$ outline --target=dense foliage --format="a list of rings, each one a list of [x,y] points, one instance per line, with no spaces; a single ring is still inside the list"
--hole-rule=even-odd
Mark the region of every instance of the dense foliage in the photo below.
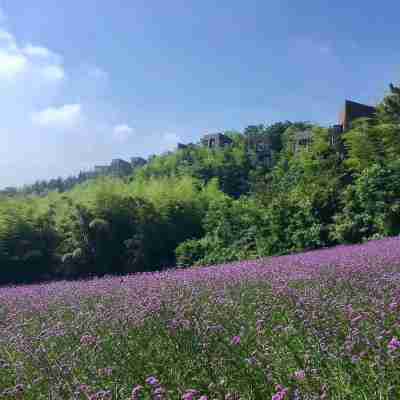
[[[60,182],[26,191],[7,191],[0,194],[0,283],[33,281],[47,279],[158,270],[177,265],[210,264],[284,254],[345,243],[354,243],[400,233],[400,164],[397,159],[400,152],[400,89],[391,84],[390,91],[378,106],[375,118],[358,120],[344,136],[345,158],[338,145],[330,142],[329,129],[302,122],[280,122],[269,126],[251,125],[242,132],[224,132],[233,142],[227,147],[210,149],[199,144],[191,145],[166,154],[151,157],[129,176],[115,177],[81,177],[80,184],[67,187]],[[298,152],[293,151],[294,134],[300,129],[312,129],[313,141],[309,148]],[[272,156],[267,158],[259,144],[270,146]],[[44,194],[48,188],[56,190]]]

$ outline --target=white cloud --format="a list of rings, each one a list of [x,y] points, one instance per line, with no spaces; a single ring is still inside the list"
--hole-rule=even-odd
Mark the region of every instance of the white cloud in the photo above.
[[[32,81],[36,81],[41,80],[53,82],[64,80],[65,74],[61,56],[42,46],[36,46],[29,44],[22,46],[19,45],[14,35],[4,29],[0,29],[0,81],[16,81],[25,76],[29,76]]]
[[[13,80],[20,76],[27,71],[29,65],[28,61],[26,57],[20,54],[14,54],[4,51],[0,49],[0,80],[7,80],[5,81]]]
[[[53,53],[48,49],[44,47],[38,46],[34,46],[30,44],[29,44],[23,48],[23,52],[28,55],[31,56],[36,57],[49,58],[51,57]]]
[[[43,67],[40,71],[42,76],[46,79],[50,81],[57,81],[62,80],[65,78],[65,74],[64,70],[61,66],[55,65],[48,65],[50,66]]]
[[[113,137],[119,141],[125,141],[134,133],[134,129],[128,125],[126,124],[119,124],[121,125],[116,125],[113,130]]]
[[[130,157],[131,152],[126,141],[136,131],[125,122],[122,115],[107,101],[103,98],[101,90],[107,82],[108,73],[96,66],[80,61],[69,69],[65,70],[62,53],[58,54],[41,42],[22,41],[0,22],[0,104],[1,114],[0,137],[0,163],[2,167],[0,186],[15,185],[32,182],[36,179],[47,179],[59,175],[66,176],[77,171],[84,166],[90,166],[115,158],[114,151],[127,152],[126,158]],[[119,125],[110,123],[110,118],[115,121],[122,121]],[[68,78],[68,87],[62,83]],[[142,146],[141,141],[137,140],[137,146]],[[71,96],[77,100],[71,101]],[[21,145],[24,150],[21,154]]]
[[[39,64],[41,63],[45,65],[55,65],[59,66],[62,64],[63,58],[61,55],[43,46],[36,46],[31,44],[27,44],[20,50],[21,52]]]
[[[15,50],[17,49],[16,42],[14,35],[13,35],[7,31],[0,29],[0,44],[1,48],[5,48],[8,50]]]
[[[54,107],[50,107],[41,111],[32,114],[32,122],[36,125],[44,127],[53,127],[68,128],[73,126],[78,123],[82,116],[81,104],[68,104],[62,106],[58,108]]]

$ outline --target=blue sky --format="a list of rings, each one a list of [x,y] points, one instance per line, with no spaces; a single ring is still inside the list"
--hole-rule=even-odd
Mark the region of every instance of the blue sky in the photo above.
[[[372,104],[380,100],[391,81],[397,83],[400,77],[399,22],[400,3],[393,1],[379,3],[367,1],[281,0],[218,1],[84,0],[53,1],[0,0],[0,187],[30,183],[36,180],[68,175],[118,157],[146,156],[171,149],[179,142],[197,141],[205,132],[233,129],[241,130],[249,124],[270,123],[282,120],[307,120],[323,124],[335,123],[345,98]]]

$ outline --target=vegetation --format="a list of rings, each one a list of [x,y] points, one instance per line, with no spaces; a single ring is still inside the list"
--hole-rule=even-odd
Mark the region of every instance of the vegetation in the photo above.
[[[130,275],[123,278],[112,277],[76,282],[55,282],[47,284],[0,288],[0,395],[2,399],[157,400],[236,400],[342,399],[347,400],[381,399],[387,400],[400,398],[400,331],[398,321],[400,302],[398,286],[400,273],[400,238],[390,238],[361,245],[345,246],[254,262],[245,262],[222,266]]]
[[[169,267],[220,263],[284,254],[340,244],[361,242],[374,238],[395,235],[400,233],[400,164],[397,157],[400,152],[400,89],[391,84],[390,91],[378,106],[376,118],[359,120],[343,137],[347,155],[344,159],[336,146],[330,145],[328,129],[303,122],[280,122],[269,126],[253,125],[240,132],[225,132],[232,140],[232,145],[214,150],[196,144],[165,154],[151,157],[128,176],[80,176],[76,182],[43,183],[33,190],[7,190],[0,193],[0,284],[83,277],[88,276],[160,270]],[[300,129],[312,129],[314,141],[309,149],[294,153],[292,146],[294,132]],[[272,152],[270,159],[257,149],[257,143],[268,143]]]

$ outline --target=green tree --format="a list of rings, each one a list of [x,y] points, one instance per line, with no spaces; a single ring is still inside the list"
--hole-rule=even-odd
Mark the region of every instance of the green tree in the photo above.
[[[390,92],[385,96],[377,108],[377,115],[379,120],[384,123],[389,123],[400,124],[400,87],[390,84],[389,89],[390,87]]]
[[[54,228],[54,209],[51,207],[42,207],[35,201],[30,201],[12,199],[0,202],[0,283],[6,283],[10,282],[19,283],[26,283],[50,278],[54,272],[57,261],[55,254],[55,250],[58,244],[59,237]]]
[[[343,194],[341,211],[334,217],[335,223],[332,233],[332,237],[339,242],[353,243],[362,241],[377,237],[396,235],[400,233],[400,163],[397,161],[385,166],[376,164],[364,169],[352,185],[348,186]]]

